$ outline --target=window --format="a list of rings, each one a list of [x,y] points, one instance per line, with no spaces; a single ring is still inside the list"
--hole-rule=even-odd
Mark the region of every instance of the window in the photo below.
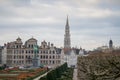
[[[27,59],[27,54],[26,57]]]
[[[39,50],[36,52],[39,53]]]
[[[49,56],[49,59],[51,59],[51,56]]]
[[[53,56],[53,60],[55,57],[56,56]]]
[[[55,54],[55,51],[53,51],[53,54]]]
[[[30,49],[29,52],[30,54]]]
[[[45,48],[45,45],[42,46]]]
[[[33,50],[31,50],[31,53],[33,53]]]
[[[22,50],[22,53],[24,53],[24,50]]]
[[[51,64],[51,60],[50,59],[49,64]]]
[[[45,53],[45,51],[42,52]]]
[[[27,54],[27,49],[26,52]]]
[[[18,45],[16,45],[16,48],[18,48]]]
[[[30,48],[30,44],[28,47]]]
[[[58,58],[60,58],[60,55],[58,55]]]
[[[46,59],[48,59],[48,56],[46,54]]]
[[[45,55],[44,54],[43,59],[45,59]]]
[[[51,50],[49,52],[51,55]]]
[[[53,60],[53,65],[55,63]]]
[[[41,50],[41,55],[43,53]]]
[[[21,45],[19,45],[19,48],[21,48]]]
[[[42,60],[42,56],[41,54],[41,58]]]
[[[31,48],[33,48],[33,45],[31,45]]]
[[[22,56],[22,60],[24,57],[25,56]]]
[[[19,56],[19,59],[21,59],[21,56]]]
[[[14,59],[16,59],[16,56],[14,56]]]

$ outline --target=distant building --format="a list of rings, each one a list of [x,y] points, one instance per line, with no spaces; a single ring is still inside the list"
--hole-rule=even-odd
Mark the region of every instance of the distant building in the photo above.
[[[61,61],[61,49],[56,47],[52,44],[49,43],[51,42],[46,43],[48,42],[44,41],[40,43],[42,44],[41,45],[39,50],[41,51],[38,53],[42,53],[39,55],[39,58],[41,62],[40,63],[44,65],[51,66],[51,67],[54,66],[52,67],[60,65]]]
[[[38,41],[34,38],[31,38],[25,42],[25,43],[24,45],[21,39],[21,38],[18,37],[16,40],[16,41],[11,42],[7,43],[6,48],[7,46],[6,50],[7,52],[6,60],[7,58],[6,64],[9,66],[32,66],[33,64],[34,52],[35,54],[33,47],[35,46],[33,45],[38,45],[37,42]],[[39,65],[51,66],[52,67],[59,65],[60,65],[60,61],[61,61],[60,57],[61,49],[57,48],[52,44],[46,42],[46,41],[42,41],[44,42],[41,42],[41,46],[37,46],[39,47],[39,49],[37,53],[38,54],[37,56]]]
[[[64,51],[64,49],[62,49],[61,54],[61,64],[65,63],[66,62],[67,62],[69,67],[73,66],[77,66],[77,57],[80,56],[84,56],[85,55],[85,51],[81,48],[80,49],[76,48],[72,48],[69,53],[70,54],[65,54]]]
[[[113,49],[113,41],[111,39],[109,42],[109,48],[112,49]]]
[[[93,51],[97,51],[95,52],[99,51],[98,52],[100,51],[106,53],[113,52],[111,51],[118,49],[113,46],[113,41],[111,40],[109,40],[109,42],[108,46],[106,45],[99,47]]]
[[[4,46],[2,48],[2,59],[1,57],[2,61],[2,65],[7,64],[7,48],[5,43]]]
[[[0,46],[0,64],[2,64],[2,46]]]

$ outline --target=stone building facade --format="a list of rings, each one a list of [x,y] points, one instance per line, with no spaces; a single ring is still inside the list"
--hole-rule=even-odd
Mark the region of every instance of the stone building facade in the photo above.
[[[51,45],[49,41],[48,43],[45,41],[41,42],[41,43],[40,47],[37,43],[37,40],[35,38],[31,38],[25,42],[25,43],[24,45],[21,39],[21,38],[18,37],[16,40],[17,41],[10,42],[6,44],[7,50],[7,56],[6,54],[7,59],[6,64],[9,66],[32,66],[33,64],[33,59],[35,55],[34,48],[35,45],[38,45],[38,50],[37,54],[38,64],[41,65],[49,66],[53,67],[59,65],[61,60],[60,61],[61,57],[60,59],[61,50],[60,48],[56,48],[52,43]]]
[[[2,64],[2,46],[0,46],[0,64]]]

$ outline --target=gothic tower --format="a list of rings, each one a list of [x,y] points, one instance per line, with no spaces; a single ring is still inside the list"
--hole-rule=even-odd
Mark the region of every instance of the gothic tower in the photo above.
[[[64,51],[65,53],[70,51],[71,47],[70,32],[70,29],[69,25],[68,16],[67,17],[65,29],[64,42]]]

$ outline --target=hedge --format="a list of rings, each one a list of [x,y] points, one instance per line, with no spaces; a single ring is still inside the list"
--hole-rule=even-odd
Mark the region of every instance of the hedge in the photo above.
[[[67,69],[68,68],[67,63],[64,63],[64,64],[58,67],[51,71],[45,76],[39,79],[40,80],[57,80],[57,78],[60,78],[63,72],[65,72]]]

